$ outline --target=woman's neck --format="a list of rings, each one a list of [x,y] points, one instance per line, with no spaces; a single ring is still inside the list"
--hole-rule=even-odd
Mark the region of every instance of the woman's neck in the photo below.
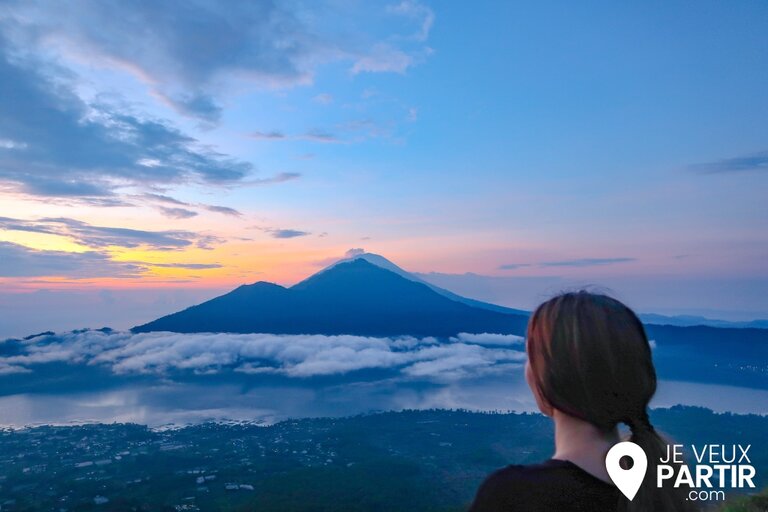
[[[555,427],[555,450],[554,459],[570,461],[594,476],[608,482],[612,482],[605,467],[605,457],[609,449],[620,440],[617,427],[605,434],[592,424],[561,412],[555,409],[553,416]]]

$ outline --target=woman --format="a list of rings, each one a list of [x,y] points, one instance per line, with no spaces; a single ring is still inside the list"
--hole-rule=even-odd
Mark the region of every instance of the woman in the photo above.
[[[533,314],[528,324],[526,378],[541,412],[555,420],[555,452],[552,458],[540,464],[526,466],[512,465],[494,472],[482,484],[471,507],[471,512],[546,511],[591,511],[664,512],[695,510],[679,489],[655,487],[656,462],[665,454],[666,446],[649,421],[647,410],[649,402],[656,390],[656,376],[652,361],[650,346],[640,320],[627,306],[608,296],[584,291],[560,294],[540,305]],[[627,424],[631,431],[631,441],[642,447],[648,457],[648,469],[640,489],[630,503],[612,483],[605,467],[605,454],[619,439],[618,426],[621,422]]]

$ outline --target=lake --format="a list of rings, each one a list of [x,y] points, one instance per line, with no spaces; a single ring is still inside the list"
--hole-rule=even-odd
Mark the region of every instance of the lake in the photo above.
[[[535,412],[537,407],[523,379],[521,369],[506,378],[477,379],[446,384],[430,384],[402,382],[395,379],[365,382],[297,385],[293,383],[284,385],[244,386],[233,383],[207,384],[170,382],[130,385],[116,389],[58,394],[48,393],[26,393],[0,397],[0,425],[12,427],[46,424],[71,424],[97,422],[133,422],[155,427],[190,424],[208,421],[247,421],[271,423],[288,418],[346,416],[382,410],[446,408],[479,411],[504,410]],[[678,404],[701,406],[720,412],[768,414],[768,391],[730,386],[661,380],[651,407],[668,407]]]

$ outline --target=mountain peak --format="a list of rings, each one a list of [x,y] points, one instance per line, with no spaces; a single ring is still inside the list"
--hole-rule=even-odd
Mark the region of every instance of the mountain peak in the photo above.
[[[464,297],[433,284],[416,274],[407,271],[397,265],[390,260],[378,254],[366,252],[364,249],[350,249],[345,256],[306,279],[294,286],[299,286],[315,277],[336,267],[357,260],[363,260],[368,263],[380,268],[391,272],[411,281],[425,285],[440,295],[449,299],[472,307],[509,314],[528,316],[529,312],[497,305],[470,298]]]

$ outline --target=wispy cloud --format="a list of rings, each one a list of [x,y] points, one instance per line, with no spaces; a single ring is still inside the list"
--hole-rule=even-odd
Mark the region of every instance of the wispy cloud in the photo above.
[[[539,264],[540,266],[547,267],[581,267],[598,266],[629,262],[636,261],[636,258],[624,257],[619,257],[617,258],[585,258],[568,260],[544,262]]]
[[[198,213],[194,211],[182,208],[177,208],[159,207],[159,210],[167,217],[177,219],[186,219],[194,217],[198,215]]]
[[[498,267],[501,270],[513,270],[521,268],[530,267],[531,265],[532,264],[524,263],[512,263],[508,264],[503,264]]]
[[[409,0],[404,0],[397,4],[388,6],[387,10],[389,13],[403,16],[417,23],[418,29],[411,37],[418,41],[426,41],[428,38],[435,19],[435,15],[432,9],[425,5],[415,1]]]
[[[279,183],[283,183],[297,179],[301,177],[301,173],[287,172],[282,172],[272,177],[266,178],[259,178],[247,180],[239,184],[239,186],[260,186]]]
[[[314,129],[316,130],[311,130],[300,136],[299,138],[321,143],[330,143],[335,144],[343,142],[339,137],[329,132],[318,129]]]
[[[198,208],[213,212],[236,217],[241,217],[243,213],[231,207],[216,205],[212,205],[201,203],[193,203],[185,202],[170,196],[153,193],[144,193],[137,197],[153,205],[167,217],[176,218],[190,218],[196,216],[197,212],[182,207]],[[173,207],[163,206],[164,205],[173,205]]]
[[[184,202],[175,198],[165,195],[158,194],[154,193],[145,193],[138,197],[156,202],[182,206],[189,206],[189,203]]]
[[[327,93],[322,93],[313,97],[313,101],[320,104],[325,105],[331,104],[333,101],[333,97],[331,94]]]
[[[283,239],[301,237],[306,236],[312,234],[309,232],[291,229],[275,229],[269,231],[270,235],[274,238]]]
[[[255,131],[248,134],[251,138],[257,139],[268,140],[283,140],[287,138],[285,134],[279,131],[271,131],[267,132],[259,131]]]
[[[328,131],[319,129],[313,129],[301,134],[293,135],[288,135],[279,131],[255,131],[248,134],[249,137],[259,140],[274,141],[288,141],[303,140],[321,143],[343,143],[344,141],[334,134]]]
[[[174,268],[194,270],[202,270],[222,268],[222,265],[216,263],[212,264],[190,263],[144,263],[142,264],[154,267],[167,268]]]
[[[365,72],[392,72],[402,74],[416,63],[414,56],[386,43],[380,43],[374,47],[370,53],[358,59],[354,64],[351,70],[353,74],[357,74]]]
[[[176,250],[194,246],[207,248],[225,241],[211,235],[201,234],[190,231],[150,231],[118,227],[96,226],[72,218],[43,218],[35,220],[24,220],[4,217],[0,217],[0,230],[30,232],[62,236],[84,246],[101,249],[111,247],[135,248],[144,247],[159,250]]]
[[[720,160],[712,162],[692,165],[690,168],[695,171],[703,174],[724,173],[730,173],[754,171],[768,171],[768,151],[745,156]]]
[[[18,278],[49,277],[78,280],[105,277],[121,279],[138,278],[154,268],[173,268],[191,270],[205,270],[221,268],[221,263],[157,263],[137,261],[117,261],[106,250],[93,250],[82,252],[71,252],[33,249],[16,243],[0,241],[0,277]]]
[[[113,261],[108,254],[98,251],[92,251],[77,253],[58,251],[32,249],[18,244],[7,242],[0,242],[0,277],[61,277],[71,279],[82,279],[102,277],[119,278],[130,278],[139,277],[147,268],[141,264]]]
[[[515,263],[503,264],[498,267],[499,270],[514,270],[522,268],[527,268],[536,266],[541,267],[582,267],[601,266],[636,261],[636,258],[624,257],[618,257],[616,258],[583,258],[567,260],[541,262],[537,263]]]
[[[212,205],[202,205],[202,207],[209,211],[235,217],[241,217],[243,213],[233,208],[224,206]]]
[[[311,234],[311,232],[301,230],[293,229],[286,229],[269,227],[257,226],[252,226],[252,230],[253,229],[259,230],[269,234],[272,238],[281,239],[286,239],[302,237],[307,236]]]
[[[279,131],[259,131],[251,132],[247,136],[254,139],[275,142],[298,141],[307,141],[325,144],[347,144],[363,142],[370,139],[391,137],[394,131],[393,123],[378,123],[372,119],[365,118],[361,119],[352,119],[334,124],[331,129],[314,128],[301,133],[289,134]],[[417,121],[418,116],[417,108],[408,108],[406,114],[406,121],[411,122]]]
[[[433,338],[380,338],[351,336],[200,333],[196,334],[180,334],[164,332],[136,334],[121,332],[86,331],[39,337],[25,341],[19,348],[20,354],[0,358],[0,367],[19,372],[34,370],[36,365],[55,362],[107,366],[116,374],[152,373],[165,374],[175,371],[188,371],[210,373],[233,371],[254,374],[275,374],[298,378],[344,374],[365,369],[390,369],[409,379],[445,381],[482,376],[525,361],[521,337],[486,334],[463,334],[442,343]]]

